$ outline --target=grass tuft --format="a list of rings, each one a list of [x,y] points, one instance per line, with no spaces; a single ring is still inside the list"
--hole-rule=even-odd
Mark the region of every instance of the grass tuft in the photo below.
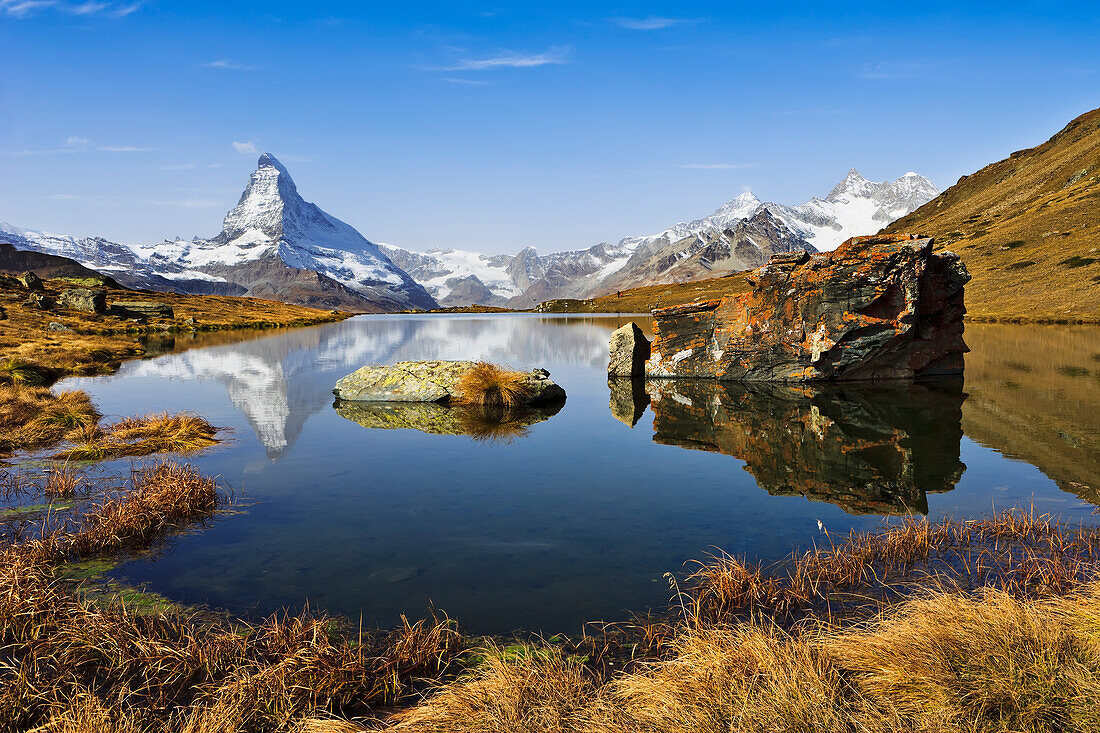
[[[506,369],[486,362],[479,362],[459,379],[455,389],[457,402],[469,405],[514,407],[522,405],[529,401],[533,393],[525,373]]]
[[[219,443],[216,437],[217,429],[204,419],[195,415],[159,413],[137,417],[126,418],[105,429],[70,435],[69,438],[83,438],[77,446],[60,452],[57,457],[67,460],[102,460],[107,458],[144,456],[165,452],[191,452]]]
[[[69,436],[94,428],[100,417],[87,394],[79,391],[68,391],[55,393],[46,388],[17,385],[13,386],[0,386],[0,454],[8,454],[16,450],[41,448],[52,445]]]
[[[30,363],[16,358],[0,359],[0,384],[20,384],[34,386],[44,385],[48,379],[41,369]]]

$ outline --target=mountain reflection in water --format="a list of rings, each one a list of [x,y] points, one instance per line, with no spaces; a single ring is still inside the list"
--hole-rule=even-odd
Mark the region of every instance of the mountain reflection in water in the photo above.
[[[815,501],[828,501],[853,514],[907,514],[928,512],[927,493],[951,492],[966,469],[960,458],[962,406],[965,398],[960,380],[880,386],[860,384],[794,387],[785,385],[720,383],[704,380],[611,380],[611,412],[626,424],[636,423],[648,400],[652,405],[655,443],[726,454],[744,461],[760,487],[773,495],[801,495]]]

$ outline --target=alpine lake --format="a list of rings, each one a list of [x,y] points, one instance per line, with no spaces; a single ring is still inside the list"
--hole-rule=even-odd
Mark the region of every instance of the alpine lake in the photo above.
[[[473,634],[576,632],[585,621],[626,619],[632,613],[667,607],[671,594],[667,573],[680,576],[718,550],[766,562],[910,515],[967,518],[1017,506],[1073,523],[1100,523],[1100,327],[968,323],[965,378],[912,384],[851,384],[815,387],[717,385],[703,382],[607,382],[606,369],[610,332],[631,320],[650,330],[649,316],[454,315],[361,316],[336,324],[280,332],[178,336],[153,345],[151,358],[124,363],[116,375],[65,380],[57,387],[85,389],[108,417],[189,410],[224,428],[221,445],[184,458],[232,490],[236,509],[110,570],[109,576],[184,604],[205,605],[248,617],[308,605],[383,628],[440,608]],[[334,381],[363,365],[421,359],[480,359],[524,369],[544,367],[569,395],[563,407],[518,419],[479,420],[416,406],[365,408],[333,404]],[[106,463],[96,470],[125,476],[132,467],[129,459]]]

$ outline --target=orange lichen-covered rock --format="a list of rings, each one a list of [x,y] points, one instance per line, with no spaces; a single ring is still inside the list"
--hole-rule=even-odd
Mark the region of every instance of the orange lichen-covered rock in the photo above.
[[[879,235],[851,238],[831,253],[792,253],[773,256],[769,264],[748,274],[752,292],[715,300],[654,310],[655,336],[645,374],[651,377],[712,378],[727,381],[806,381],[891,379],[961,373],[966,346],[963,340],[963,287],[971,278],[958,256],[950,252],[934,253],[932,238],[904,235]]]

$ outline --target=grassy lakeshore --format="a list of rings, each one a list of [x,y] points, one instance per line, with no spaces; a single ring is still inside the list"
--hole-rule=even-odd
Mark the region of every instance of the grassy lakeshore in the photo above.
[[[255,298],[144,292],[121,289],[102,282],[81,282],[70,279],[43,280],[41,289],[28,289],[10,277],[0,277],[0,383],[12,381],[12,366],[22,367],[18,381],[47,384],[62,376],[110,373],[123,361],[146,354],[148,339],[226,330],[279,328],[312,325],[342,320],[353,314],[311,308]],[[152,315],[138,319],[75,310],[58,306],[62,291],[90,287],[105,292],[107,302],[163,303],[172,309],[172,317]],[[48,310],[32,306],[28,302],[40,298],[46,299]]]

